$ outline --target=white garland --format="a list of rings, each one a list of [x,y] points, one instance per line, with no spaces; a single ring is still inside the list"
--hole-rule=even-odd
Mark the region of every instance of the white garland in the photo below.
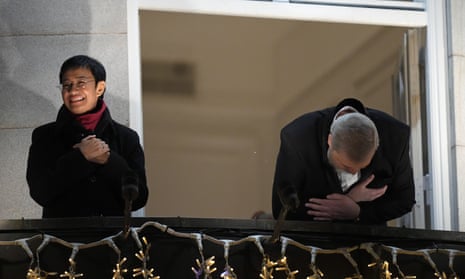
[[[377,267],[382,271],[381,278],[390,279],[392,274],[389,268],[390,263],[395,267],[399,278],[416,278],[415,276],[405,275],[398,264],[397,257],[402,254],[421,257],[429,264],[434,271],[434,275],[439,279],[458,278],[454,270],[454,258],[460,256],[465,256],[465,251],[450,249],[431,249],[409,250],[370,242],[351,247],[346,247],[334,249],[325,249],[314,246],[309,246],[283,236],[279,238],[282,258],[272,261],[266,253],[262,244],[271,239],[270,235],[251,235],[238,240],[218,239],[208,235],[199,233],[181,233],[157,222],[147,222],[138,228],[130,228],[127,237],[131,235],[139,249],[135,256],[141,261],[141,266],[133,269],[132,277],[152,278],[159,279],[154,270],[148,266],[151,244],[147,242],[146,238],[139,236],[140,232],[148,227],[153,227],[174,237],[191,239],[196,242],[201,258],[196,260],[197,267],[191,267],[196,279],[211,279],[213,274],[216,270],[214,256],[205,260],[203,249],[203,241],[208,241],[223,246],[225,263],[221,277],[225,279],[238,279],[228,260],[230,247],[247,242],[252,242],[263,257],[261,272],[257,277],[263,279],[272,279],[275,272],[285,272],[288,279],[293,279],[299,271],[290,269],[287,262],[286,251],[289,245],[293,246],[308,252],[310,256],[310,274],[306,279],[316,279],[324,277],[324,273],[317,267],[316,260],[318,254],[339,254],[344,256],[354,269],[354,275],[344,279],[362,279],[358,265],[350,253],[358,249],[365,250],[375,261],[368,267]],[[27,238],[10,241],[0,241],[0,246],[20,246],[31,259],[30,267],[26,275],[26,279],[42,279],[58,275],[62,278],[76,279],[85,275],[81,273],[76,273],[76,264],[75,257],[80,250],[106,245],[113,249],[118,256],[118,260],[113,271],[113,279],[124,279],[124,274],[130,273],[123,266],[127,259],[126,257],[122,258],[121,251],[114,240],[123,236],[121,232],[115,235],[90,243],[71,243],[56,237],[47,234],[37,235]],[[57,243],[73,250],[68,260],[69,266],[68,270],[61,272],[49,272],[41,270],[39,254],[49,243]],[[442,253],[449,256],[449,275],[444,271],[440,271],[431,257],[432,253]],[[374,250],[375,246],[391,254],[391,261],[382,261],[380,256]],[[34,253],[27,242],[41,238],[42,242]]]

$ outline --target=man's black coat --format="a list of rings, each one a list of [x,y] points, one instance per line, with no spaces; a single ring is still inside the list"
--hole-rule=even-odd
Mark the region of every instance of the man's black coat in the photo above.
[[[415,193],[412,170],[409,155],[409,144],[410,130],[408,126],[385,113],[378,110],[364,108],[363,104],[355,99],[346,99],[334,107],[304,114],[284,127],[281,132],[281,145],[277,159],[273,189],[272,206],[274,218],[278,216],[282,206],[278,193],[279,189],[287,188],[284,192],[289,193],[289,189],[296,191],[300,200],[300,204],[296,211],[288,213],[287,219],[296,220],[313,220],[312,216],[306,215],[307,208],[303,205],[311,198],[323,198],[332,193],[342,193],[339,179],[334,169],[329,163],[327,157],[327,141],[329,130],[335,114],[339,109],[347,105],[352,106],[369,117],[376,125],[380,139],[379,146],[369,166],[361,170],[362,179],[373,173],[375,176],[375,180],[386,179],[390,180],[386,193],[382,197],[370,202],[359,202],[360,210],[359,222],[370,224],[384,224],[389,220],[397,218],[411,211],[415,201]]]

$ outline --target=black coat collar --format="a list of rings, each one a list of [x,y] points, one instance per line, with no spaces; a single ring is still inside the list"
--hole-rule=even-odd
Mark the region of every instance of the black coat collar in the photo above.
[[[105,140],[108,136],[107,137],[107,133],[111,133],[115,134],[115,129],[111,115],[108,108],[104,111],[100,120],[96,127],[95,131],[91,131],[87,130],[76,120],[71,112],[63,105],[62,105],[57,115],[55,133],[56,136],[62,136],[64,137],[73,144],[81,141],[85,137],[92,134],[96,136]]]

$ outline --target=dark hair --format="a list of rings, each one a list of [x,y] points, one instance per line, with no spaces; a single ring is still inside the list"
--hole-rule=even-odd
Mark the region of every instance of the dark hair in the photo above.
[[[97,60],[88,56],[84,55],[77,55],[67,59],[62,65],[59,74],[59,81],[62,85],[64,75],[68,70],[80,68],[84,68],[89,69],[92,73],[95,79],[96,85],[100,81],[106,81],[106,72],[104,66]]]

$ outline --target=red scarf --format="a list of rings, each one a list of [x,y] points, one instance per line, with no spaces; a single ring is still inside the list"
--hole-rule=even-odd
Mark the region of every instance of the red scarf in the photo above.
[[[83,115],[76,116],[76,120],[86,129],[90,131],[94,131],[96,127],[102,116],[102,115],[106,108],[106,105],[102,99],[100,108],[91,112],[83,114]]]

